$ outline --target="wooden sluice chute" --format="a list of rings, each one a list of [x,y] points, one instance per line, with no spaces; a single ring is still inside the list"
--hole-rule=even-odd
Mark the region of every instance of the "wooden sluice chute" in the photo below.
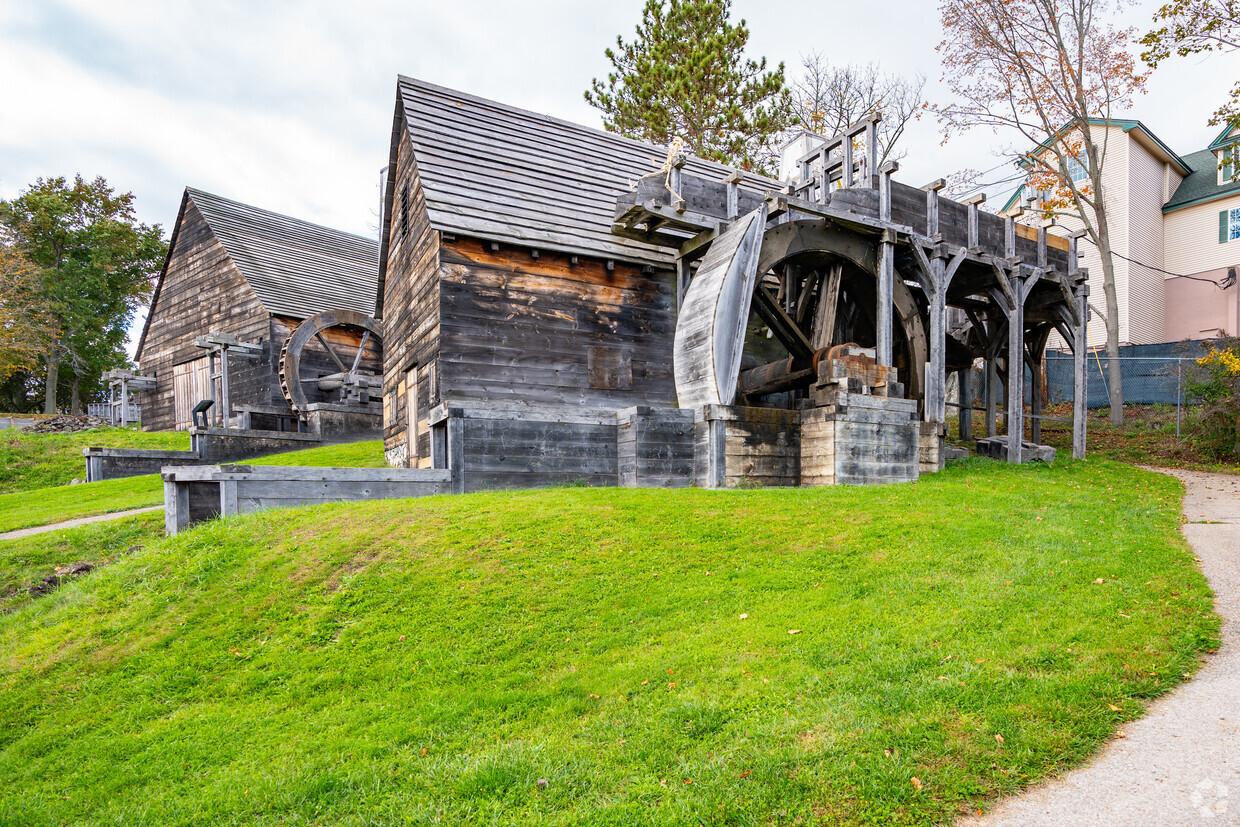
[[[946,434],[947,375],[955,372],[963,389],[976,360],[984,364],[992,424],[1000,370],[1006,375],[1008,435],[1004,443],[1009,460],[1022,458],[1025,389],[1018,370],[1028,363],[1038,365],[1051,332],[1058,331],[1083,360],[1087,275],[1077,267],[1076,239],[1050,235],[1045,224],[1033,228],[980,210],[981,197],[962,204],[940,196],[942,180],[917,189],[892,180],[898,164],[878,164],[872,119],[818,145],[795,161],[800,179],[790,185],[734,174],[715,181],[686,173],[683,160],[640,180],[631,192],[618,195],[613,233],[672,249],[676,255],[678,314],[674,352],[676,389],[681,408],[735,404],[806,411],[828,404],[819,389],[839,379],[837,361],[824,355],[832,347],[854,342],[893,378],[881,386],[854,386],[861,396],[903,391],[912,404],[923,447]],[[972,416],[972,395],[960,397],[961,419]],[[1073,417],[1081,436],[1075,453],[1083,454],[1083,409]],[[1033,408],[1040,413],[1042,402],[1034,385]],[[858,140],[867,146],[860,154],[853,151]],[[953,326],[948,324],[948,308],[955,308]]]

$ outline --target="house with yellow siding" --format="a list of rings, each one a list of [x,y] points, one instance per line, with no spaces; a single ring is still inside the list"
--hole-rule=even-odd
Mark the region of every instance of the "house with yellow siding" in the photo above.
[[[1144,344],[1240,335],[1240,287],[1236,285],[1240,262],[1240,127],[1228,127],[1206,148],[1180,157],[1138,120],[1091,121],[1091,127],[1104,129],[1103,194],[1109,213],[1122,344]],[[1104,300],[1101,263],[1097,250],[1083,238],[1081,245],[1081,266],[1090,270],[1091,303],[1100,311]],[[1101,346],[1106,337],[1102,312],[1094,312],[1089,331],[1091,343]],[[1006,203],[1004,212],[1017,208],[1026,191],[1022,186]],[[1059,221],[1069,231],[1081,224],[1070,217]]]

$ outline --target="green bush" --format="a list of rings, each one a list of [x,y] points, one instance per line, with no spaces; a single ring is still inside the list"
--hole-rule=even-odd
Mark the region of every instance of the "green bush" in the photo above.
[[[1240,338],[1230,337],[1208,343],[1208,352],[1189,365],[1185,396],[1201,405],[1197,415],[1192,418],[1190,426],[1190,437],[1200,450],[1218,461],[1235,461],[1240,459]]]

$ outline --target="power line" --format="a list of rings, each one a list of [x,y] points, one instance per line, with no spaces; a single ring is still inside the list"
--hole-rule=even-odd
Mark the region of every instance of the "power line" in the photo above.
[[[1175,273],[1166,270],[1131,258],[1112,250],[1111,254],[1126,261],[1156,272],[1175,278],[1192,280],[1211,284],[1220,289],[1224,290],[1235,284],[1235,269],[1230,267],[1228,275],[1221,280],[1215,280],[1194,276]],[[1089,239],[1092,244],[1094,241]]]

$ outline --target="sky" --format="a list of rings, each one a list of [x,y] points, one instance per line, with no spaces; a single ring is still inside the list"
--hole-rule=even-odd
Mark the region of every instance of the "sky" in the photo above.
[[[398,73],[600,128],[600,114],[583,100],[583,91],[611,68],[603,52],[620,35],[631,41],[644,0],[599,3],[562,0],[460,0],[450,3],[415,0],[210,0],[0,0],[0,198],[11,198],[39,176],[103,175],[117,190],[134,192],[139,219],[171,230],[185,185],[353,233],[378,237],[378,171],[387,161]],[[748,55],[784,63],[793,78],[804,55],[819,50],[833,65],[875,62],[884,72],[925,76],[931,101],[946,101],[935,45],[942,39],[935,0],[813,0],[733,0],[733,20],[744,18],[751,32]],[[1204,148],[1218,131],[1205,124],[1240,73],[1240,54],[1175,59],[1159,67],[1127,116],[1139,119],[1180,155]],[[928,116],[907,131],[899,179],[916,186],[964,168],[988,170],[1016,139],[983,128],[943,143],[939,126]],[[1125,8],[1119,21],[1146,30],[1159,1],[1137,0]],[[986,178],[1008,177],[1003,169]]]

